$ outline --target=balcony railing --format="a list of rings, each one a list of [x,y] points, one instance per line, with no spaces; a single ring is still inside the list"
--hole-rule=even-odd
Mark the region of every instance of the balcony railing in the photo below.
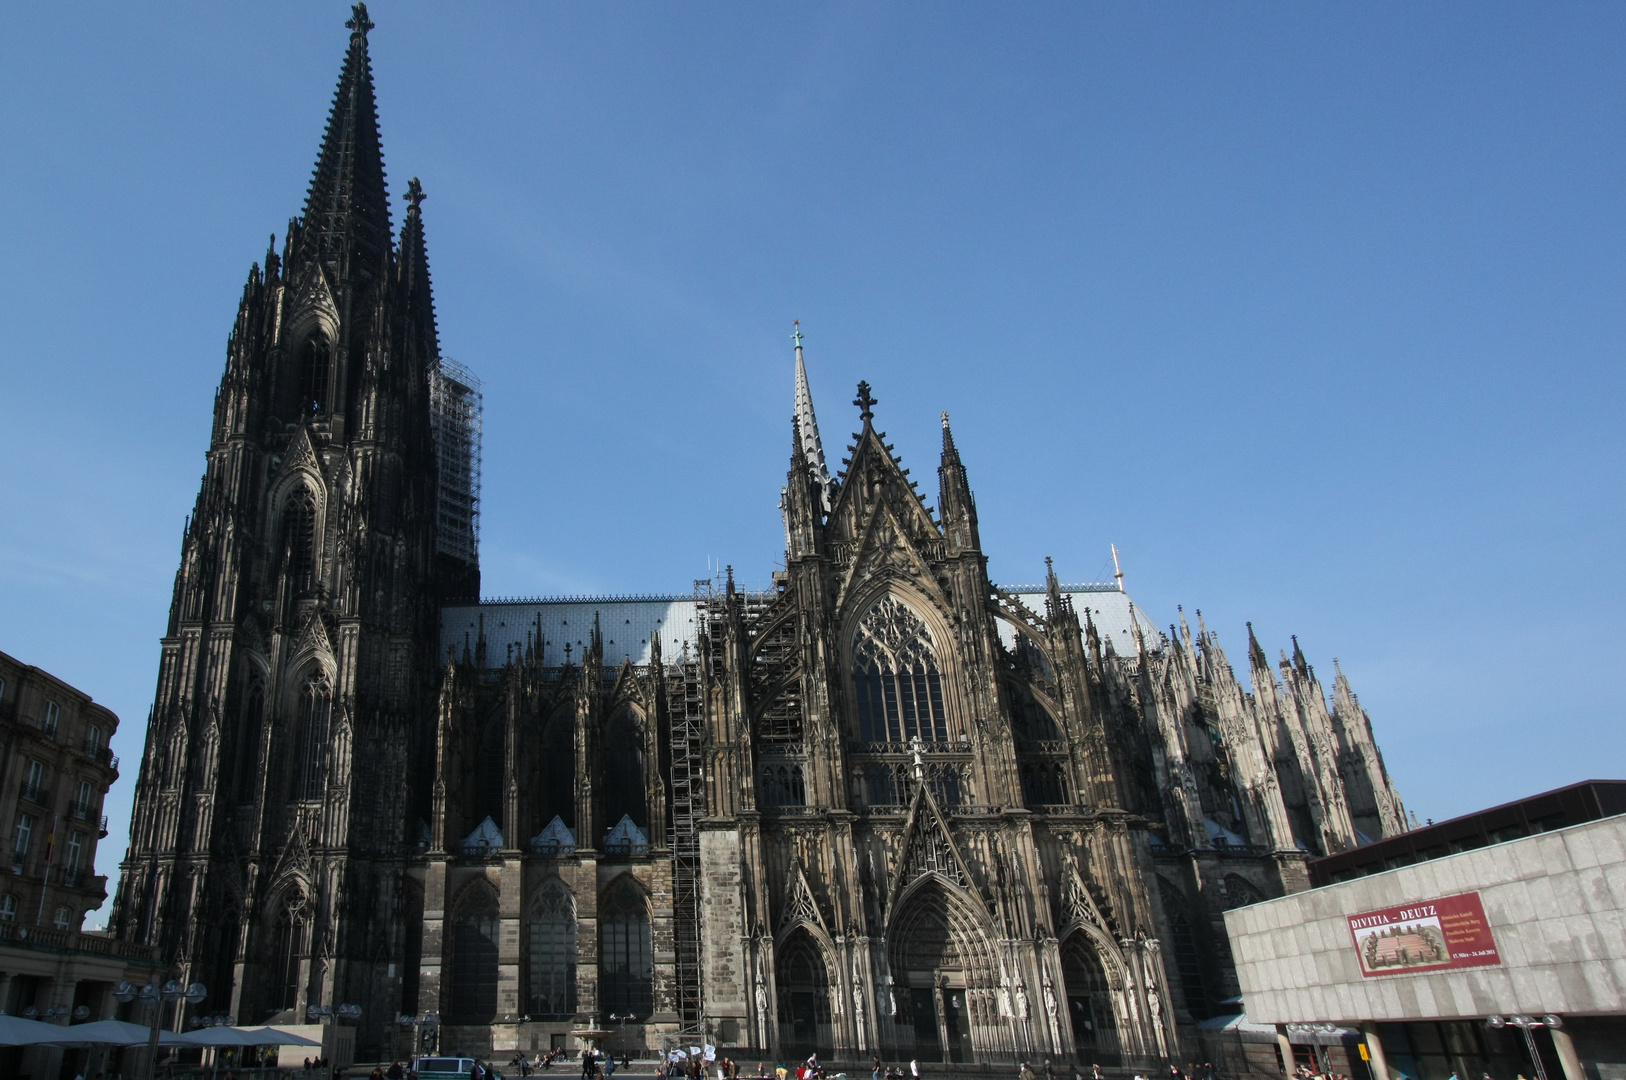
[[[116,760],[113,756],[110,747],[87,739],[82,745],[82,752],[87,756],[101,765],[115,767],[112,763]]]
[[[99,822],[98,831],[98,838],[103,839],[107,837],[109,832],[109,821],[107,815],[102,815]]]
[[[49,789],[39,785],[26,785],[22,788],[21,797],[25,800],[43,806],[48,805],[51,797]]]
[[[62,885],[71,889],[79,889],[85,885],[87,874],[84,869],[64,869],[62,876]]]
[[[94,808],[90,804],[86,803],[74,802],[69,806],[69,816],[74,819],[88,821],[93,819]]]
[[[106,956],[147,964],[156,964],[158,953],[156,946],[117,940],[109,936],[53,928],[22,926],[12,923],[0,923],[0,943],[16,948],[28,948],[60,953],[75,952]]]

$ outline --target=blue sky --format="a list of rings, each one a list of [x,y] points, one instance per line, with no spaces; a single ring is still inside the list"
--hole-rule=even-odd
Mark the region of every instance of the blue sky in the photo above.
[[[1239,664],[1250,619],[1273,654],[1294,632],[1329,683],[1335,655],[1363,698],[1408,807],[1436,819],[1584,778],[1622,775],[1622,333],[1626,328],[1626,7],[1605,4],[1125,5],[377,5],[372,50],[392,192],[421,176],[443,346],[486,382],[484,573],[488,595],[687,589],[715,557],[763,584],[783,553],[776,501],[788,457],[792,318],[801,318],[826,442],[837,448],[855,425],[854,383],[875,385],[878,421],[934,497],[938,411],[948,409],[972,479],[995,580],[1033,582],[1050,554],[1066,580],[1102,577],[1117,543],[1134,597],[1162,624],[1199,607]],[[103,873],[119,858],[184,517],[197,491],[212,399],[243,278],[302,202],[345,44],[344,4],[108,6],[9,6],[0,19],[0,592],[0,649],[78,684],[124,718]]]

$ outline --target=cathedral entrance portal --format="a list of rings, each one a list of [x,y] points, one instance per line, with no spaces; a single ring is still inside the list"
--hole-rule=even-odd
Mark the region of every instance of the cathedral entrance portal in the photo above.
[[[907,980],[906,1023],[898,1028],[905,1043],[898,1051],[924,1061],[968,1062],[999,1049],[999,1020],[993,1009],[999,971],[985,930],[967,902],[954,895],[948,885],[936,880],[927,882],[907,896],[887,936],[892,969]]]
[[[1093,1064],[1116,1065],[1119,1059],[1115,1022],[1112,1004],[1112,989],[1093,942],[1082,932],[1072,934],[1063,945],[1061,957],[1063,976],[1072,1031],[1077,1052],[1082,1061]]]
[[[822,1048],[827,1052],[832,1048],[832,1015],[827,965],[817,945],[806,930],[797,930],[789,937],[780,951],[776,967],[781,1048],[798,1055],[812,1053]]]

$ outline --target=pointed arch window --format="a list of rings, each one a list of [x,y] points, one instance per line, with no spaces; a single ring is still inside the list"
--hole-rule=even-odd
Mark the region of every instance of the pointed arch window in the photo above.
[[[489,1023],[495,1015],[497,1002],[499,910],[496,899],[488,889],[478,886],[461,906],[453,923],[451,983],[447,1009],[451,1023]]]
[[[270,1004],[272,1011],[296,1008],[298,1003],[300,975],[304,949],[306,923],[302,915],[303,897],[298,903],[284,906],[279,914],[273,930],[270,996]]]
[[[928,628],[920,618],[896,597],[885,596],[860,619],[852,647],[854,680],[861,741],[906,743],[917,737],[928,742],[947,742],[949,737],[941,674]]]
[[[630,816],[637,826],[648,828],[644,733],[641,719],[633,709],[623,706],[612,717],[606,730],[604,746],[605,786],[605,822],[618,822],[624,816]]]
[[[314,674],[304,679],[299,698],[293,780],[293,797],[297,800],[317,800],[323,797],[324,768],[331,711],[330,691],[324,675]]]
[[[287,580],[295,595],[305,595],[314,590],[316,578],[315,537],[316,505],[314,496],[309,489],[301,488],[289,501],[284,511],[282,534],[287,563]]]
[[[556,880],[543,889],[532,907],[528,930],[530,994],[529,1015],[534,1019],[569,1019],[576,1011],[577,923],[573,898],[562,882]]]
[[[768,762],[762,766],[759,793],[760,804],[765,809],[769,809],[787,806],[800,806],[805,804],[805,784],[802,764],[796,762],[784,763]]]
[[[243,711],[237,749],[237,766],[234,775],[232,798],[240,802],[250,802],[253,798],[255,767],[258,761],[258,751],[264,713],[264,686],[257,680],[250,685]]]
[[[300,350],[299,359],[299,408],[302,415],[323,415],[328,411],[331,362],[331,349],[325,334],[316,331],[305,341]]]
[[[541,739],[538,770],[540,785],[531,795],[540,810],[540,822],[550,822],[557,815],[567,827],[574,827],[576,806],[574,712],[565,708],[556,711],[546,725]]]
[[[652,1011],[653,968],[648,907],[642,892],[630,880],[623,878],[606,899],[601,912],[601,982],[603,994],[602,1007],[612,1012],[640,1017],[648,1016]]]

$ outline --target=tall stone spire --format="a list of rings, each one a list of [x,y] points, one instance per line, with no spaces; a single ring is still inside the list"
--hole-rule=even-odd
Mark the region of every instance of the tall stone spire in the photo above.
[[[802,336],[797,319],[792,337],[795,351],[795,418],[802,451],[816,479],[823,489],[823,509],[828,512],[831,504],[830,491],[832,485],[814,411],[803,354]]]
[[[346,26],[351,29],[349,45],[307,198],[304,216],[304,246],[343,278],[353,266],[375,267],[390,247],[392,233],[367,36],[372,26],[364,3],[356,3]]]
[[[943,443],[939,469],[939,514],[945,537],[952,551],[981,550],[975,503],[969,487],[968,476],[953,439],[948,412],[941,413]]]

